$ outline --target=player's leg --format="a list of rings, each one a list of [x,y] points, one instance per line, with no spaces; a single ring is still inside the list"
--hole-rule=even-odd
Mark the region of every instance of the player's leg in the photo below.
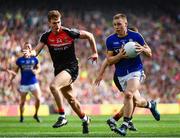
[[[139,107],[144,108],[148,106],[148,102],[145,98],[141,97],[139,90],[138,90],[134,92],[134,100],[135,102],[137,107]]]
[[[114,115],[115,116],[110,117],[107,121],[107,123],[111,130],[114,131],[117,126],[116,122],[122,117],[123,117],[123,113],[124,107],[122,107],[119,112]],[[134,124],[132,120],[135,107],[134,106],[133,111],[131,116],[131,120],[129,122],[128,129],[131,131],[137,131],[136,126],[135,128]]]
[[[106,121],[110,129],[113,131],[115,130],[117,126],[116,122],[123,116],[123,112],[124,108],[122,107],[119,112],[115,114],[115,115],[111,117]]]
[[[38,83],[34,84],[33,84],[31,88],[32,95],[35,97],[35,112],[33,118],[38,122],[40,122],[40,120],[38,116],[39,106],[40,108],[40,103],[41,91]]]
[[[89,131],[88,127],[90,120],[90,118],[86,115],[85,114],[81,109],[79,101],[77,100],[73,93],[72,86],[71,85],[61,88],[62,93],[67,100],[68,102],[71,106],[74,111],[79,117],[82,121],[83,130],[81,131],[84,133],[88,133]]]
[[[21,92],[20,90],[20,108],[19,106],[20,112],[20,122],[23,122],[24,120],[24,116],[23,115],[24,111],[24,107],[26,99],[27,93],[25,92]]]
[[[111,130],[114,131],[117,125],[116,124],[117,121],[123,116],[123,112],[124,108],[122,107],[119,112],[115,114],[115,115],[111,117],[106,121]],[[114,73],[114,75],[113,79],[116,86],[120,92],[123,92],[123,89],[120,83],[119,82],[118,78]]]
[[[140,83],[138,79],[132,78],[128,78],[127,85],[126,89],[125,87],[125,93],[124,91],[125,96],[124,101],[124,110],[123,114],[124,118],[123,119],[123,123],[119,129],[116,129],[116,132],[124,136],[126,135],[130,120],[131,120],[132,115],[134,108],[133,95],[136,90],[139,89]]]
[[[60,94],[60,90],[63,86],[64,87],[68,85],[72,82],[71,76],[68,72],[64,70],[65,71],[61,71],[54,79],[51,83],[50,85],[50,89],[53,96],[56,102],[58,109],[58,113],[59,111],[60,116],[57,121],[53,126],[55,128],[57,128],[67,124],[67,119],[65,117],[65,112],[63,106],[63,98],[61,92]]]
[[[112,117],[110,117],[107,121],[108,126],[109,126],[112,131],[115,130],[116,126],[116,122],[123,116],[124,106],[123,106],[118,113],[117,113]],[[116,77],[115,73],[113,79],[116,86],[120,92],[123,92],[124,91],[123,88],[120,83],[117,76]],[[128,128],[130,129],[128,130],[136,131],[137,130],[134,126],[132,122],[132,116],[131,114],[131,118]],[[134,105],[133,112],[134,112],[135,107]]]
[[[145,108],[149,108],[152,114],[157,121],[161,120],[160,119],[160,115],[158,111],[157,112],[156,102],[152,100],[151,101],[147,101],[144,97],[141,96],[139,90],[138,90],[134,93],[134,97],[135,101],[137,107]]]
[[[136,106],[136,104],[134,100],[134,95],[133,97],[133,101],[134,105],[131,117],[128,125],[128,129],[131,131],[137,131],[136,127],[135,127],[133,122],[132,119],[133,121],[133,116]]]
[[[123,92],[124,91],[120,83],[119,82],[118,78],[115,74],[113,79],[116,86],[120,92]],[[118,113],[116,113],[113,117],[115,121],[117,121],[123,116],[124,106],[123,106]]]

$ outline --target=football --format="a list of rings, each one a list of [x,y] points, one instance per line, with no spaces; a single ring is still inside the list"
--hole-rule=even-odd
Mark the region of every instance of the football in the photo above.
[[[135,46],[136,43],[134,42],[127,42],[124,46],[124,48],[128,57],[131,58],[133,58],[137,56],[138,55],[136,51]]]

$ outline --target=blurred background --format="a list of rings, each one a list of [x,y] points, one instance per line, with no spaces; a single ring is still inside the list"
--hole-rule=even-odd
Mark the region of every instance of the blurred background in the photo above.
[[[22,44],[26,41],[30,41],[34,47],[37,44],[42,33],[48,30],[47,17],[48,10],[57,9],[63,13],[62,21],[62,25],[71,28],[83,29],[93,33],[95,37],[99,54],[99,60],[97,64],[91,64],[87,59],[91,52],[89,45],[86,41],[80,40],[76,40],[76,53],[79,60],[80,71],[79,76],[73,85],[75,94],[85,110],[89,114],[112,114],[118,110],[123,102],[123,94],[118,91],[114,84],[112,79],[114,70],[113,66],[107,68],[100,86],[96,86],[93,84],[103,60],[104,60],[106,51],[105,40],[113,32],[112,23],[112,18],[114,14],[121,12],[127,15],[129,22],[129,27],[136,26],[152,50],[153,56],[150,58],[142,57],[144,63],[145,71],[147,78],[141,89],[141,94],[149,100],[154,99],[161,103],[158,107],[161,113],[180,113],[180,106],[177,104],[180,103],[180,0],[174,0],[169,1],[159,0],[150,0],[146,1],[140,0],[113,0],[109,1],[105,0],[42,0],[32,0],[28,1],[22,0],[0,0],[0,64],[5,67],[12,68],[18,55],[20,52]],[[41,65],[41,72],[38,77],[42,93],[41,102],[44,109],[40,111],[41,116],[56,112],[56,106],[53,98],[50,92],[49,85],[54,76],[53,75],[53,69],[51,60],[46,48],[40,54],[38,57]],[[20,73],[16,78],[12,87],[8,87],[9,75],[5,72],[0,72],[0,114],[5,116],[18,115],[18,111],[19,95],[17,91],[17,86],[19,85]],[[27,105],[34,105],[33,97],[32,99],[30,93],[27,98]],[[66,111],[67,113],[72,114],[72,110],[65,101]],[[136,113],[145,114],[149,112],[145,110]],[[31,107],[28,112],[27,108],[27,116],[32,113]]]

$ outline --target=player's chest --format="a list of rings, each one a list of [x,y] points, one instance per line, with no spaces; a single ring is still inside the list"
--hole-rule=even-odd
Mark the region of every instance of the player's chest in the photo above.
[[[24,59],[20,61],[20,64],[21,68],[26,69],[30,69],[34,67],[36,63],[35,64],[35,60],[31,59]]]
[[[123,48],[124,45],[128,42],[130,42],[134,40],[132,39],[116,39],[112,42],[112,46],[113,52],[116,54],[120,52],[118,51],[122,48]]]
[[[73,39],[66,33],[64,32],[62,32],[56,35],[52,33],[49,35],[48,40],[47,42],[49,46],[54,47],[62,47],[67,45],[71,45],[73,43]]]

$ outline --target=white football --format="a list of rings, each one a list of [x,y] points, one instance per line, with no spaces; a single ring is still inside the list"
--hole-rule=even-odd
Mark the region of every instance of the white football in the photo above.
[[[124,46],[125,51],[126,53],[129,58],[133,58],[137,56],[138,55],[136,51],[135,46],[136,43],[134,42],[127,42]]]

